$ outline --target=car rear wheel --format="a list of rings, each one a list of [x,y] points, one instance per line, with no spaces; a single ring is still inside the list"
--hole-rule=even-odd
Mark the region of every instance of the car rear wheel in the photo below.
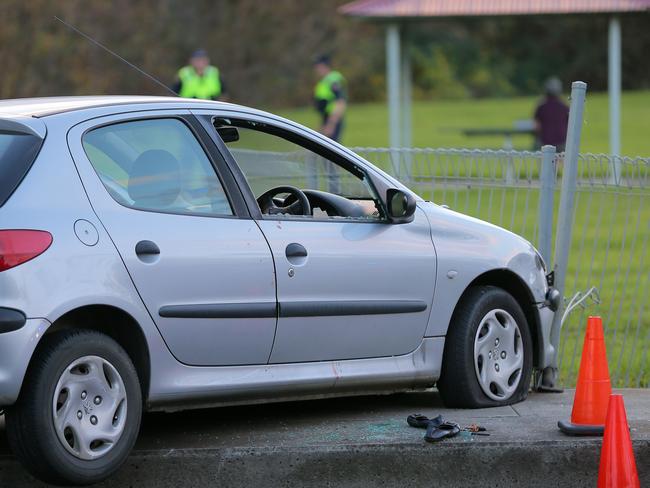
[[[86,330],[67,330],[46,336],[30,365],[18,402],[7,411],[7,435],[14,452],[23,465],[36,477],[49,483],[82,485],[98,482],[115,472],[126,459],[134,444],[139,430],[142,408],[141,390],[136,371],[128,355],[112,338],[98,332]]]
[[[445,405],[452,407],[471,408],[507,405],[524,400],[528,392],[532,370],[532,343],[530,331],[526,318],[518,302],[504,290],[493,286],[478,286],[472,288],[463,296],[454,313],[446,338],[441,378],[438,382],[438,387]]]

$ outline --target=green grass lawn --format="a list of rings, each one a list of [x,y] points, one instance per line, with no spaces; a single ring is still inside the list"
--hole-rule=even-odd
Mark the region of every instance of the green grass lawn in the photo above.
[[[503,137],[467,137],[460,132],[465,128],[510,128],[516,120],[531,118],[538,99],[533,96],[503,99],[414,101],[413,107],[413,146],[420,147],[488,148],[502,148]],[[629,156],[650,156],[650,138],[647,133],[650,128],[650,90],[622,93],[622,154]],[[343,141],[346,146],[365,146],[386,147],[388,143],[388,119],[386,103],[353,104],[349,105]],[[588,93],[585,108],[581,152],[608,153],[608,101],[606,93]],[[312,108],[272,111],[312,127],[318,127],[318,117]],[[513,143],[516,149],[529,149],[533,146],[531,136],[515,136]]]

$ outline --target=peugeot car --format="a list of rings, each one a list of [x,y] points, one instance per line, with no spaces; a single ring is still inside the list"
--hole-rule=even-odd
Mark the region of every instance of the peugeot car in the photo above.
[[[56,484],[89,484],[106,478],[125,461],[137,438],[142,412],[422,389],[436,385],[446,405],[467,408],[505,405],[525,400],[533,372],[549,367],[554,352],[549,335],[558,299],[542,258],[531,244],[515,234],[418,197],[403,184],[344,147],[296,123],[268,113],[233,104],[176,98],[104,96],[7,100],[0,102],[0,409],[5,411],[7,436],[16,456],[35,477]]]

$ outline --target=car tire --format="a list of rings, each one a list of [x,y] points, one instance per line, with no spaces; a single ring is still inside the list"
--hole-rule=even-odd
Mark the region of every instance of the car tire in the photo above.
[[[138,436],[142,411],[142,392],[136,371],[130,358],[119,344],[104,334],[89,330],[63,330],[44,337],[38,348],[28,369],[18,402],[6,411],[6,429],[9,442],[16,456],[29,472],[42,481],[55,484],[87,485],[105,479],[117,470],[127,458]]]
[[[522,401],[527,397],[532,374],[532,341],[530,329],[521,307],[513,297],[503,289],[493,286],[477,286],[469,289],[462,297],[453,314],[445,342],[441,375],[437,385],[444,404],[449,407],[464,408],[476,408],[509,405]]]

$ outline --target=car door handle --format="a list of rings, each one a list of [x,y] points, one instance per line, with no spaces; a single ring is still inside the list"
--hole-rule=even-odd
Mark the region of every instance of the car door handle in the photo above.
[[[296,243],[291,243],[286,247],[285,254],[288,259],[291,260],[291,258],[303,258],[307,257],[307,251],[305,247],[300,244]]]
[[[135,247],[135,252],[137,256],[158,255],[160,254],[160,250],[158,246],[153,242],[148,240],[144,240],[138,242]]]

